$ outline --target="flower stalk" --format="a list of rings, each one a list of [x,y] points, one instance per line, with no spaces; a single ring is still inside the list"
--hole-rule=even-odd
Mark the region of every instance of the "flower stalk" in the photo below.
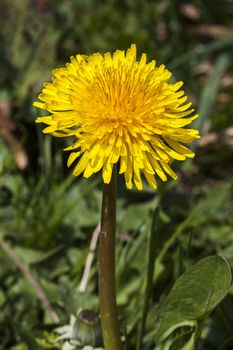
[[[99,244],[99,291],[100,307],[101,323],[105,349],[108,350],[121,350],[122,348],[117,311],[115,284],[115,243],[116,221],[116,167],[114,167],[111,180],[109,184],[104,184],[103,187],[102,210],[100,239]]]

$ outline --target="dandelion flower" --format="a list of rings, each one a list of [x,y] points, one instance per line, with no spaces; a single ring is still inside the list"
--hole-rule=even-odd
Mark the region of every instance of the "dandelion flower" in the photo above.
[[[35,106],[48,111],[50,115],[36,118],[36,122],[47,124],[43,132],[59,137],[70,136],[74,137],[74,143],[65,150],[72,151],[68,159],[68,166],[76,161],[73,173],[76,177],[82,173],[86,179],[101,170],[104,183],[108,184],[111,180],[113,165],[119,163],[119,173],[124,175],[127,188],[132,190],[133,182],[140,191],[143,187],[141,175],[143,174],[152,189],[157,188],[156,177],[166,181],[168,175],[174,179],[178,178],[170,166],[174,160],[184,161],[187,157],[193,158],[195,154],[184,145],[191,142],[200,136],[197,130],[184,128],[198,116],[191,107],[191,102],[187,102],[187,97],[181,89],[183,82],[169,83],[172,74],[163,65],[157,66],[155,61],[146,62],[146,54],[142,54],[139,61],[136,57],[136,47],[133,43],[127,52],[116,50],[113,54],[107,53],[103,55],[97,53],[89,56],[81,55],[71,57],[65,68],[54,69],[52,83],[46,83],[38,97],[41,102],[34,102]]]

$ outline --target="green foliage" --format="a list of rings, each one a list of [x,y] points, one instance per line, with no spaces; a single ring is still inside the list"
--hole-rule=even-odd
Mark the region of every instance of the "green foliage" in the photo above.
[[[168,295],[163,301],[158,314],[158,327],[156,331],[156,339],[158,343],[164,340],[180,327],[190,327],[197,328],[197,322],[208,317],[209,314],[226,295],[229,291],[231,283],[231,271],[229,266],[225,259],[217,256],[212,256],[203,259],[193,266],[185,273],[177,279]]]
[[[146,188],[143,192],[126,191],[119,176],[117,255],[117,284],[122,332],[128,350],[135,349],[139,338],[140,330],[144,328],[141,350],[155,349],[155,338],[164,340],[156,344],[156,350],[231,350],[233,345],[233,289],[229,287],[230,279],[228,263],[218,256],[225,257],[233,269],[232,214],[233,183],[232,146],[232,117],[233,113],[232,92],[232,26],[233,5],[231,0],[196,0],[191,2],[114,0],[105,1],[83,0],[68,1],[26,0],[20,1],[2,0],[0,6],[1,17],[0,50],[0,272],[0,350],[27,350],[83,348],[83,344],[70,344],[70,337],[64,336],[71,325],[70,321],[80,308],[99,312],[97,289],[97,252],[89,252],[90,240],[99,221],[101,197],[100,178],[97,176],[89,181],[73,178],[65,164],[67,154],[61,152],[66,142],[43,136],[34,123],[35,111],[32,105],[43,82],[49,80],[54,67],[63,66],[70,56],[76,53],[89,53],[128,48],[132,42],[136,43],[139,53],[146,52],[149,59],[155,58],[173,71],[173,79],[185,81],[185,88],[200,114],[197,124],[201,129],[202,141],[194,146],[197,155],[194,161],[185,162],[177,171],[183,174],[178,182],[160,186],[160,210],[157,224],[151,221],[158,203],[158,195]],[[83,292],[80,287],[88,255],[94,257]],[[27,162],[21,162],[22,150]],[[156,319],[161,320],[156,332]],[[145,308],[145,295],[148,302]]]

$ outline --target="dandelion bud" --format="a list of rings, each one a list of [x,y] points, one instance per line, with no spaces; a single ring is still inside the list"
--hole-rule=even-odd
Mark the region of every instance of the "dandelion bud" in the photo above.
[[[89,310],[82,310],[78,313],[72,332],[72,339],[80,341],[83,345],[87,345],[95,347],[100,346],[102,343],[101,328],[99,315],[94,312]]]

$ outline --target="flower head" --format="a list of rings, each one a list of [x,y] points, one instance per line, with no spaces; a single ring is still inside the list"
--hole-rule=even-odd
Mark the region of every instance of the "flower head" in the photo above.
[[[194,157],[194,153],[182,144],[191,142],[200,136],[197,130],[183,128],[192,122],[199,115],[193,115],[194,109],[191,108],[191,102],[187,102],[187,96],[180,89],[183,83],[179,82],[174,84],[168,82],[172,74],[163,65],[157,66],[155,61],[146,64],[146,55],[142,54],[140,61],[136,60],[136,46],[132,45],[126,52],[118,50],[112,54],[108,53],[102,55],[98,53],[89,56],[79,55],[72,57],[66,67],[53,70],[52,83],[45,83],[43,89],[38,98],[41,102],[35,102],[34,105],[48,111],[51,115],[37,118],[35,122],[48,124],[43,131],[59,137],[68,136],[73,136],[75,141],[71,146],[65,149],[72,151],[68,159],[68,166],[78,159],[74,169],[73,174],[77,176],[81,174],[87,178],[101,170],[104,183],[110,183],[113,165],[119,162],[119,173],[124,174],[126,186],[131,189],[134,183],[138,189],[142,189],[142,183],[141,174],[143,173],[147,181],[152,188],[157,188],[155,175],[157,175],[165,182],[168,175],[176,180],[177,176],[170,166],[173,160],[184,160],[188,157]]]

